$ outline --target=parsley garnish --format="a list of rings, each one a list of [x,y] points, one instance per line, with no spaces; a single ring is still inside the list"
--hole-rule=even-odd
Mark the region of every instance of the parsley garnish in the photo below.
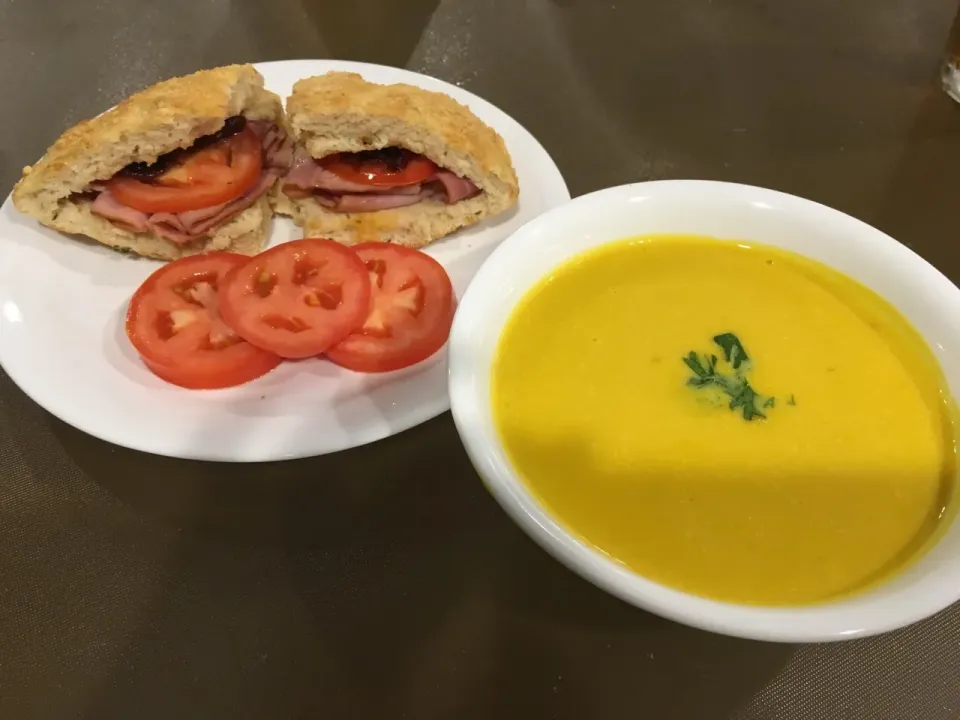
[[[700,354],[692,350],[682,360],[694,374],[687,382],[688,386],[697,389],[715,387],[730,398],[728,405],[730,410],[742,412],[743,418],[748,421],[758,418],[763,419],[767,417],[762,409],[774,409],[776,404],[775,397],[764,397],[757,393],[746,376],[750,369],[750,359],[740,339],[732,333],[722,333],[712,339],[722,352],[724,361],[733,371],[725,374],[719,367],[719,358],[713,354]],[[790,394],[787,404],[796,405],[794,397]]]

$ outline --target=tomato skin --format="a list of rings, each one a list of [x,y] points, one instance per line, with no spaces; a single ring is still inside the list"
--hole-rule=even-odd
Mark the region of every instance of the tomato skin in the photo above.
[[[442,348],[448,338],[456,305],[452,284],[444,268],[433,258],[419,251],[392,244],[378,243],[364,243],[353,247],[370,272],[373,289],[370,314],[361,328],[327,351],[326,357],[337,365],[357,372],[378,373],[398,370],[426,360]]]
[[[106,183],[106,187],[119,202],[145,213],[169,212],[175,213],[217,206],[241,196],[257,183],[262,172],[263,152],[260,140],[252,130],[246,128],[237,134],[190,154],[181,164],[168,170],[149,183],[132,177],[118,175]]]
[[[191,368],[179,365],[166,366],[149,360],[141,355],[141,360],[150,371],[164,381],[188,389],[220,389],[244,384],[260,377],[275,369],[283,359],[257,349],[257,353],[251,356],[250,360],[227,371],[214,370],[208,367]]]
[[[370,280],[365,266],[353,250],[329,239],[308,238],[278,245],[248,260],[227,275],[220,287],[219,298],[221,312],[228,325],[249,343],[281,357],[295,359],[319,355],[362,325],[370,307]]]
[[[327,170],[348,181],[373,187],[397,187],[418,184],[432,179],[439,170],[438,166],[429,159],[408,151],[404,151],[404,164],[398,169],[393,169],[383,160],[374,159],[366,160],[357,157],[364,155],[346,153],[329,156],[321,160],[320,164]]]
[[[271,371],[282,359],[249,345],[224,325],[216,307],[216,287],[229,271],[249,260],[246,256],[224,252],[182,258],[163,266],[148,277],[135,293],[128,307],[125,325],[126,334],[146,366],[160,378],[183,387],[198,389],[222,388],[244,383]]]

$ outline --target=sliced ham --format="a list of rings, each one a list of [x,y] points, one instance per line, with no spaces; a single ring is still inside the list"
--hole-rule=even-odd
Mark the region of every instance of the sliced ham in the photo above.
[[[108,190],[104,189],[97,196],[92,203],[91,212],[136,232],[142,232],[146,231],[149,218],[148,214],[120,203]]]
[[[190,231],[195,230],[197,226],[213,218],[217,217],[228,203],[223,203],[214,206],[185,211],[175,214],[169,214],[172,221],[178,223],[184,231]],[[161,218],[156,215],[152,219],[162,222],[168,218]]]
[[[434,181],[422,185],[406,186],[390,189],[382,189],[378,192],[351,193],[353,192],[333,193],[324,191],[314,192],[314,196],[320,204],[334,212],[350,213],[371,212],[415,205],[426,198],[441,197],[448,205],[470,197],[480,192],[479,188],[470,181],[458,177],[452,173],[441,171]],[[306,197],[308,192],[297,188],[293,193],[289,193],[286,184],[283,189],[292,197]]]
[[[149,227],[154,233],[167,240],[179,245],[188,243],[197,238],[186,231],[179,229],[175,215],[173,220],[157,221],[156,219],[158,215],[167,215],[162,213],[151,216],[148,223]]]
[[[293,145],[282,129],[266,121],[250,121],[249,125],[260,138],[264,146],[264,168],[257,183],[241,196],[219,205],[177,213],[164,212],[148,214],[122,204],[108,191],[103,183],[92,184],[90,189],[98,193],[91,206],[91,212],[135,232],[150,231],[176,244],[182,244],[193,241],[208,234],[210,230],[229,221],[254,204],[288,168],[293,159]]]
[[[289,172],[284,179],[284,191],[291,190],[290,195],[295,195],[297,190],[311,192],[315,190],[320,190],[328,192],[355,192],[360,193],[374,190],[370,186],[348,181],[325,169],[301,147],[298,147],[294,155],[293,162]]]
[[[284,132],[270,140],[270,145],[265,156],[266,164],[269,168],[278,170],[285,174],[293,162],[293,141]]]
[[[413,205],[421,201],[428,191],[422,191],[417,194],[389,194],[381,193],[345,194],[333,196],[317,196],[318,201],[333,212],[350,213],[368,212],[391,209]]]
[[[312,158],[301,158],[295,158],[294,164],[284,181],[284,191],[291,196],[303,196],[314,191],[323,191],[329,193],[393,194],[419,195],[421,188],[420,184],[391,187],[378,187],[352,182],[341,177],[323,168]]]
[[[436,178],[443,185],[446,196],[446,204],[453,204],[460,201],[474,196],[481,191],[473,182],[468,179],[460,177],[450,171],[442,170],[437,173]]]
[[[297,147],[290,170],[283,182],[283,192],[292,198],[301,199],[313,195],[320,204],[329,209],[339,212],[368,212],[412,205],[428,197],[440,196],[449,205],[476,195],[481,191],[473,182],[446,170],[441,170],[433,177],[421,184],[391,187],[375,187],[346,180],[326,169],[302,147]]]
[[[264,164],[266,168],[282,171],[278,174],[284,174],[290,168],[294,158],[294,145],[292,140],[283,129],[268,121],[256,120],[247,122],[248,127],[258,135],[264,148]]]
[[[254,204],[272,185],[277,178],[273,171],[262,172],[259,182],[242,196],[221,205],[173,214],[169,213],[154,213],[147,221],[148,226],[159,235],[179,244],[194,240],[207,234],[213,227],[224,224],[232,219]]]
[[[283,193],[293,199],[302,199],[312,197],[315,191],[307,189],[303,189],[292,185],[283,185]]]
[[[201,235],[214,226],[222,223],[243,211],[252,205],[271,187],[277,176],[274,171],[264,171],[256,184],[243,195],[220,205],[196,210],[180,212],[178,216],[186,231],[194,235]]]
[[[168,213],[155,213],[149,216],[147,224],[149,229],[158,235],[177,244],[183,244],[192,240],[197,236],[191,233],[182,220],[180,214]]]
[[[215,226],[223,224],[232,219],[257,202],[260,197],[265,194],[277,179],[276,173],[272,171],[267,171],[262,173],[260,178],[256,185],[252,186],[245,194],[221,206],[217,214],[200,219],[196,217],[192,217],[190,212],[180,213],[180,218],[191,235],[198,236],[205,234]]]
[[[294,164],[284,182],[284,188],[291,187],[309,191],[320,190],[330,192],[342,192],[365,193],[374,189],[367,185],[352,182],[344,179],[322,167],[311,158],[309,159],[295,159]]]
[[[267,120],[247,120],[244,125],[255,133],[262,141],[272,128],[276,128],[275,124]]]

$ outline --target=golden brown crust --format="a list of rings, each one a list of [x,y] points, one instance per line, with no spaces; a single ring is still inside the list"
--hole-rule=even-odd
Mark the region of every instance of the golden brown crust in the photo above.
[[[271,194],[271,203],[278,214],[290,216],[306,237],[324,237],[349,245],[368,242],[386,242],[419,249],[460,229],[472,226],[497,213],[496,208],[492,207],[490,196],[481,195],[450,205],[438,200],[428,198],[414,205],[394,209],[360,213],[336,213],[325,208],[313,198],[292,199],[285,195],[278,185]]]
[[[167,261],[186,256],[221,250],[225,250],[247,255],[254,255],[262,249],[267,237],[273,213],[265,194],[253,205],[231,220],[211,230],[211,234],[183,244],[175,243],[152,232],[135,232],[123,228],[91,212],[91,201],[65,202],[54,218],[47,225],[55,230],[72,235],[84,236],[116,250]]]
[[[263,89],[263,79],[252,65],[232,65],[198,72],[159,83],[133,95],[102,115],[83,122],[66,131],[33,166],[24,168],[23,177],[14,188],[13,201],[18,208],[41,219],[52,211],[50,203],[82,190],[91,182],[110,177],[131,161],[151,162],[164,152],[191,145],[197,138],[220,130],[226,118],[244,111],[250,117],[281,120],[282,106],[277,96]]]
[[[407,84],[380,85],[368,82],[358,73],[331,72],[298,81],[287,103],[287,109],[294,131],[299,138],[298,117],[310,118],[310,124],[314,124],[320,116],[368,116],[378,118],[381,125],[386,125],[393,121],[419,128],[441,139],[444,144],[458,153],[473,158],[484,173],[492,175],[516,194],[517,178],[503,140],[497,132],[485,124],[467,108],[446,94],[429,91]]]
[[[460,229],[502,213],[516,204],[519,191],[517,178],[503,139],[465,107],[447,95],[404,84],[380,85],[368,82],[356,73],[333,72],[297,82],[287,104],[287,123],[296,141],[317,159],[333,153],[358,151],[398,146],[426,156],[441,167],[475,183],[482,191],[479,195],[449,205],[427,199],[407,207],[363,213],[342,214],[329,211],[312,199],[292,201],[280,192],[273,193],[274,211],[291,216],[307,235],[329,236],[345,244],[370,241],[390,242],[418,248]]]
[[[88,203],[74,193],[83,193],[94,181],[108,179],[131,162],[152,162],[165,152],[192,145],[197,138],[219,131],[227,118],[241,113],[250,118],[284,123],[282,104],[278,96],[263,88],[263,78],[252,65],[235,65],[197,72],[162,82],[135,94],[103,114],[67,130],[32,167],[26,167],[12,194],[17,209],[38,219],[44,225],[65,232],[83,234],[109,246],[151,257],[171,259],[187,254],[229,247],[240,252],[254,252],[262,246],[271,214],[266,200],[241,215],[242,219],[217,229],[210,239],[182,246],[150,233],[130,233],[90,213]]]

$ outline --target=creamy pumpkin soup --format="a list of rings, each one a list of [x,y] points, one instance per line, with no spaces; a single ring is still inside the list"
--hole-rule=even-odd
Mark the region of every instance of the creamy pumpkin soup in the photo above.
[[[501,337],[492,372],[492,401],[496,425],[509,457],[529,488],[562,524],[601,551],[644,576],[685,591],[727,601],[769,605],[819,602],[864,588],[896,571],[928,545],[950,508],[955,474],[953,407],[935,359],[920,337],[890,305],[858,283],[824,266],[779,249],[694,237],[654,236],[608,244],[569,261],[532,289],[516,308]]]

